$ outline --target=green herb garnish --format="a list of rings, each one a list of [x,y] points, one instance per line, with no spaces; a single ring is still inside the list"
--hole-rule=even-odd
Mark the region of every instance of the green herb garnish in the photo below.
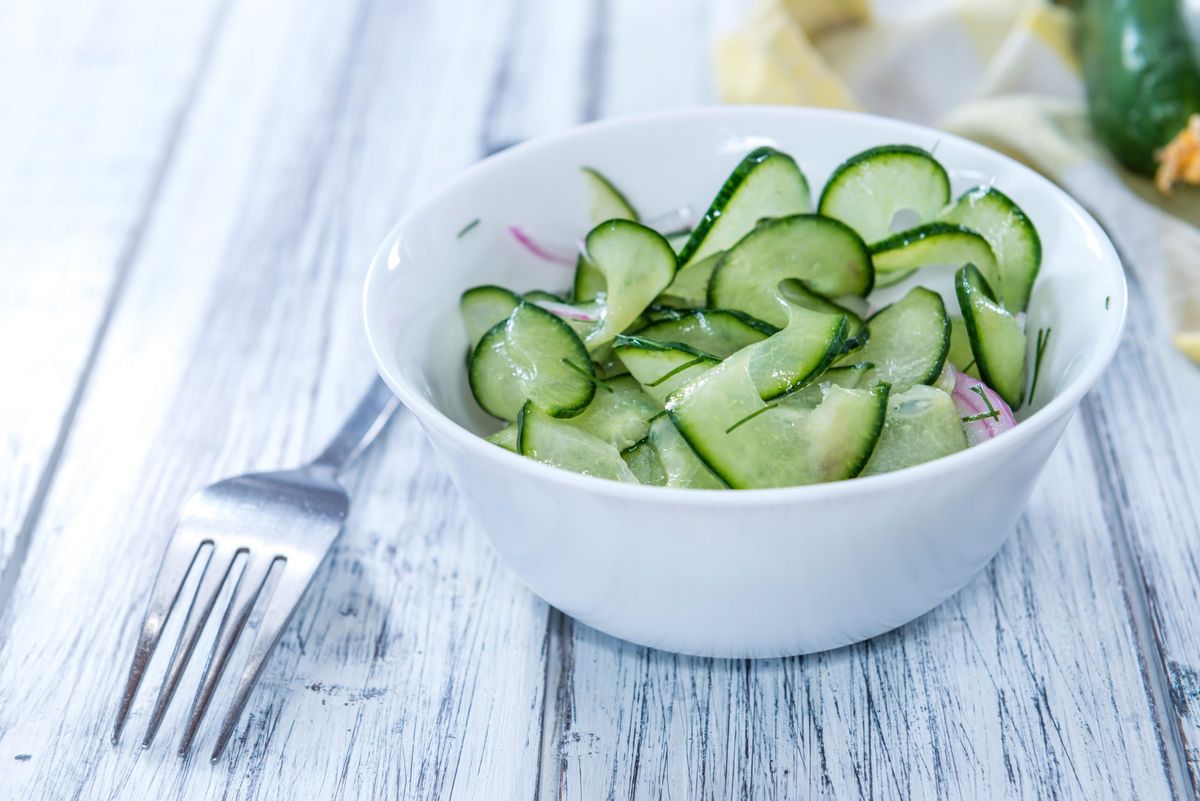
[[[962,372],[965,373],[971,369],[976,363],[976,359],[972,357],[972,360],[963,368]]]
[[[986,392],[981,385],[975,385],[969,388],[978,394],[984,402],[989,411],[975,415],[961,418],[961,422],[972,422],[990,418],[998,422],[1000,416],[1000,412],[994,408]]]
[[[1029,395],[1029,400],[1032,404],[1037,387],[1044,355],[1047,346],[1053,329],[1049,327],[1045,329],[1039,329],[1037,336],[1035,351],[1035,363]]]
[[[1107,311],[1110,307],[1111,301],[1111,296],[1106,296],[1105,303],[1105,308]]]
[[[468,223],[457,233],[456,238],[461,238],[480,223],[480,219],[476,218]]]
[[[683,363],[674,368],[646,386],[651,387],[657,386],[674,376],[691,367],[706,361],[706,357],[702,356],[698,357]]]
[[[561,362],[581,374],[598,387],[606,390],[611,393],[615,391],[611,385],[606,382],[599,379],[593,374],[582,367],[576,364],[568,358],[562,357]]]
[[[737,421],[728,428],[726,429],[725,433],[729,434],[742,425],[765,412],[775,408],[777,404],[771,404],[757,410]]]

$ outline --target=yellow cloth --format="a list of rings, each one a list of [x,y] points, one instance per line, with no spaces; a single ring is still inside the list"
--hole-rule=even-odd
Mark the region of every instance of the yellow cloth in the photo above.
[[[1038,169],[1082,201],[1108,230],[1127,264],[1158,303],[1174,344],[1200,364],[1200,189],[1179,188],[1170,199],[1158,195],[1151,181],[1122,170],[1093,138],[1088,124],[1078,63],[1073,44],[1075,20],[1072,11],[1033,0],[943,0],[926,3],[895,3],[895,14],[870,16],[863,0],[763,0],[735,32],[719,40],[716,53],[717,86],[728,102],[814,105],[862,110],[933,125],[994,147]]]

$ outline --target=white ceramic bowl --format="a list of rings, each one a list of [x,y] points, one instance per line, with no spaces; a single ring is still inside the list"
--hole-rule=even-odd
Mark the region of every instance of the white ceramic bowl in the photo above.
[[[872,116],[799,108],[712,107],[601,122],[513,148],[475,165],[408,215],[387,235],[371,267],[365,287],[365,323],[380,373],[418,419],[498,552],[522,580],[546,601],[597,629],[633,642],[690,654],[763,658],[818,651],[859,641],[910,621],[952,595],[986,564],[1007,538],[1071,415],[1112,357],[1123,325],[1126,295],[1121,264],[1101,228],[1077,203],[1040,175],[982,146],[934,130]],[[692,491],[623,484],[570,473],[514,455],[479,438],[499,427],[476,407],[467,386],[463,357],[467,346],[456,306],[461,291],[476,284],[495,283],[519,290],[569,287],[572,270],[533,258],[515,243],[506,229],[520,223],[569,242],[589,229],[580,165],[597,166],[649,215],[687,203],[700,214],[742,154],[768,143],[796,157],[816,193],[837,163],[864,148],[887,143],[909,143],[932,149],[951,173],[955,192],[991,180],[1025,209],[1040,231],[1045,256],[1029,312],[1028,331],[1053,325],[1036,404],[1022,410],[1017,428],[968,451],[892,474],[814,486],[749,491]],[[474,218],[480,223],[459,239],[456,234]]]

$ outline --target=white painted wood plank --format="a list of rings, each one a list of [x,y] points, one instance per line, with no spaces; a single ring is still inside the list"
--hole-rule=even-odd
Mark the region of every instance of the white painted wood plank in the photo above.
[[[0,402],[0,574],[14,548],[24,521],[37,508],[43,474],[52,469],[58,435],[85,373],[93,340],[103,323],[130,246],[138,238],[147,208],[153,203],[161,167],[168,156],[221,7],[217,0],[183,0],[169,5],[141,0],[120,3],[47,0],[0,4],[0,264],[0,359],[6,378]],[[6,589],[0,580],[0,608]]]
[[[1145,647],[1163,691],[1158,699],[1173,722],[1181,769],[1195,794],[1200,795],[1200,626],[1200,461],[1197,457],[1195,404],[1200,383],[1196,368],[1175,351],[1151,311],[1142,287],[1134,284],[1126,336],[1110,370],[1084,404],[1083,417],[1088,427],[1095,458],[1102,468],[1106,520],[1126,550],[1131,582],[1141,590],[1138,600],[1145,608]]]
[[[96,368],[16,591],[0,658],[0,786],[23,799],[158,797],[215,798],[480,798],[493,794],[533,797],[538,767],[546,609],[498,567],[410,418],[400,419],[352,482],[358,502],[346,534],[291,626],[223,763],[211,769],[201,752],[183,764],[172,755],[186,698],[179,698],[153,748],[142,753],[135,743],[151,699],[144,693],[123,743],[114,750],[106,738],[137,625],[166,535],[187,492],[220,475],[286,464],[312,453],[346,413],[371,374],[358,316],[361,280],[374,246],[406,204],[475,157],[511,7],[484,3],[468,16],[453,4],[302,4],[266,1],[234,5]],[[201,732],[199,748],[211,745],[212,719]]]
[[[1075,420],[1049,467],[1014,540],[978,578],[949,602],[907,627],[863,644],[807,658],[753,662],[688,659],[628,646],[579,625],[565,627],[565,643],[556,646],[558,730],[548,744],[549,763],[558,769],[544,774],[543,797],[578,798],[990,798],[1168,798],[1172,792],[1164,773],[1155,721],[1150,713],[1087,442],[1082,425]]]

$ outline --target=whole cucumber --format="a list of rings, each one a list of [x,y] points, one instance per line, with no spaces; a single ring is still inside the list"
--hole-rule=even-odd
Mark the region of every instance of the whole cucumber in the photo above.
[[[1084,0],[1081,12],[1081,52],[1091,121],[1099,138],[1122,164],[1139,174],[1154,175],[1156,168],[1155,153],[1186,129],[1189,115],[1200,113],[1200,69],[1179,0]]]

